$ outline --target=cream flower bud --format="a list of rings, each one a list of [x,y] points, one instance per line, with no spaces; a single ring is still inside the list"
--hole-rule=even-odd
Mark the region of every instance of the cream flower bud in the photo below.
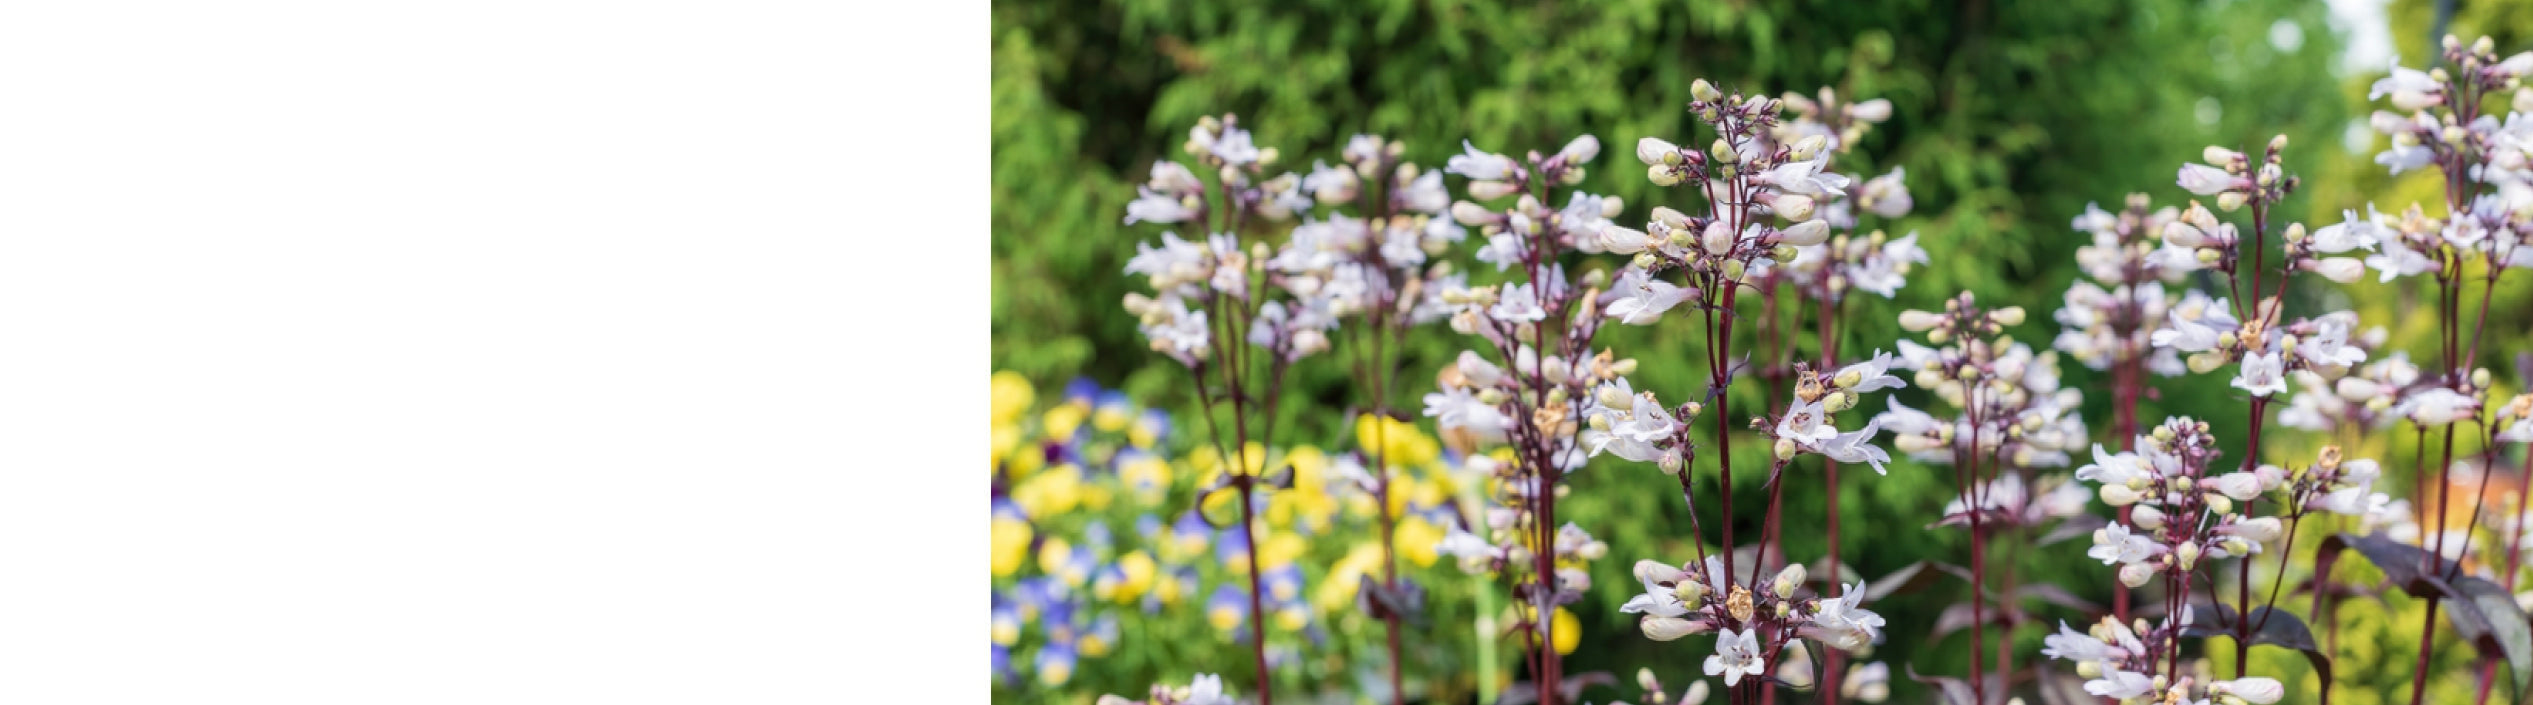
[[[2249,501],[2258,497],[2262,493],[2259,477],[2251,473],[2235,472],[2219,476],[2211,480],[2212,489],[2237,501]]]
[[[2117,574],[2118,580],[2124,585],[2131,588],[2141,587],[2152,579],[2157,571],[2148,563],[2133,563],[2121,566]]]
[[[2313,261],[2310,267],[2313,271],[2327,279],[2336,283],[2346,284],[2355,282],[2365,274],[2365,268],[2361,259],[2345,257],[2325,258]]]
[[[1451,206],[1450,215],[1457,222],[1463,225],[1479,225],[1499,222],[1503,219],[1500,214],[1492,211],[1486,207],[1470,201],[1458,201]]]
[[[2244,159],[2244,155],[2236,151],[2217,146],[2208,146],[2203,151],[2203,161],[2209,164],[2222,167],[2235,161]]]
[[[1708,254],[1720,257],[1730,254],[1737,241],[1737,235],[1723,220],[1717,219],[1705,228],[1702,238],[1702,246]]]
[[[1596,391],[1595,397],[1603,406],[1622,411],[1632,411],[1635,399],[1632,395],[1621,392],[1617,387],[1603,386]]]
[[[1652,221],[1658,223],[1675,230],[1688,228],[1690,221],[1689,216],[1673,208],[1658,206],[1652,210]]]
[[[1779,240],[1783,243],[1800,246],[1818,245],[1828,239],[1829,227],[1825,220],[1814,219],[1803,221],[1781,231]]]
[[[2234,507],[2231,499],[2221,494],[2212,494],[2204,497],[2210,511],[2221,515],[2231,513]]]
[[[1777,195],[1769,203],[1770,207],[1780,216],[1786,219],[1799,221],[1809,218],[1815,206],[1813,199],[1808,196],[1796,194]]]
[[[2131,511],[2130,519],[2137,527],[2151,531],[2162,528],[2165,524],[2166,516],[2160,509],[2152,506],[2136,506]]]
[[[1656,165],[1648,167],[1647,173],[1649,181],[1658,186],[1668,187],[1676,185],[1682,181],[1682,176],[1669,166]]]
[[[1943,320],[1941,315],[1930,312],[1914,310],[1905,310],[1899,315],[1898,323],[1901,328],[1910,332],[1923,332],[1934,328]]]
[[[2184,542],[2174,550],[2177,567],[2183,571],[2193,570],[2197,561],[2202,554],[2202,548],[2195,542]]]
[[[1991,311],[1988,315],[1991,320],[2003,326],[2012,326],[2019,325],[2025,321],[2026,313],[2023,308],[2015,306],[2008,306]]]
[[[1888,99],[1876,98],[1847,106],[1846,111],[1849,116],[1857,120],[1869,123],[1878,123],[1886,121],[1893,113],[1893,104]]]
[[[1672,641],[1682,637],[1706,632],[1712,629],[1704,622],[1674,617],[1663,617],[1648,615],[1641,620],[1640,627],[1647,638],[1657,641]]]
[[[1464,350],[1457,359],[1455,366],[1464,379],[1478,387],[1493,387],[1501,380],[1502,370],[1473,351]]]
[[[1559,155],[1565,158],[1567,164],[1571,165],[1586,163],[1596,158],[1600,150],[1601,146],[1598,140],[1595,136],[1587,134],[1576,138],[1559,151]]]
[[[1711,83],[1701,77],[1693,81],[1691,89],[1693,99],[1702,102],[1714,102],[1720,100],[1723,96]]]
[[[1680,162],[1680,149],[1676,144],[1654,137],[1643,137],[1637,142],[1635,154],[1640,161],[1650,166],[1673,166]]]
[[[2099,490],[2099,495],[2105,503],[2115,507],[2136,504],[2142,497],[2139,491],[2123,485],[2103,485]]]
[[[1782,438],[1776,440],[1773,448],[1776,459],[1783,461],[1789,461],[1798,453],[1798,447],[1792,439]]]
[[[1613,224],[1608,224],[1603,226],[1595,238],[1603,248],[1611,253],[1632,255],[1643,252],[1653,243],[1645,232]]]
[[[2279,680],[2262,677],[2248,677],[2212,684],[2211,690],[2228,693],[2246,702],[2256,705],[2271,705],[2280,701],[2284,694],[2284,686]]]
[[[1805,567],[1800,563],[1789,563],[1776,577],[1771,586],[1772,592],[1781,598],[1791,598],[1797,590],[1806,582],[1807,576]]]
[[[2282,521],[2276,517],[2261,517],[2232,525],[2234,534],[2246,540],[2258,543],[2268,543],[2279,539],[2283,533]]]
[[[1701,603],[1708,592],[1708,588],[1701,582],[1683,579],[1678,581],[1674,589],[1674,596],[1684,604],[1693,608]]]
[[[1511,182],[1491,180],[1470,181],[1469,192],[1472,197],[1484,200],[1491,200],[1521,192],[1519,188]]]

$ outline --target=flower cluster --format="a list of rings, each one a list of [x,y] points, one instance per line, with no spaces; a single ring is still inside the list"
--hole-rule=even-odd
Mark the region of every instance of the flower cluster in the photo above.
[[[2242,677],[2221,681],[2201,675],[2185,675],[2178,678],[2151,674],[2158,670],[2161,656],[2139,633],[2147,629],[2141,619],[2135,627],[2106,616],[2087,631],[2079,632],[2061,622],[2058,633],[2045,638],[2044,656],[2075,662],[2078,674],[2089,679],[2083,686],[2088,694],[2130,703],[2180,703],[2189,705],[2240,704],[2269,705],[2283,700],[2286,686],[2278,680],[2265,677]],[[2185,607],[2180,623],[2188,623],[2190,608]],[[2171,630],[2169,626],[2150,630],[2157,633]]]
[[[1096,705],[1237,705],[1238,700],[1229,695],[1218,675],[1200,673],[1194,676],[1188,686],[1172,686],[1164,684],[1153,685],[1146,700],[1137,701],[1114,695],[1103,695],[1096,701]]]
[[[1731,581],[1720,556],[1712,556],[1684,567],[1647,559],[1636,563],[1635,574],[1645,590],[1621,607],[1624,613],[1643,614],[1639,625],[1647,637],[1661,642],[1711,632],[1719,634],[1715,654],[1703,661],[1706,675],[1722,677],[1727,687],[1737,686],[1742,679],[1767,673],[1767,667],[1798,639],[1812,639],[1846,651],[1863,651],[1880,639],[1883,618],[1862,606],[1866,588],[1862,582],[1842,587],[1840,596],[1815,595],[1807,586],[1806,569],[1799,563],[1785,566],[1763,590]]]
[[[1904,330],[1923,333],[1932,347],[1905,340],[1899,341],[1899,363],[1914,371],[1914,385],[1930,391],[1961,415],[1948,420],[1890,399],[1888,410],[1875,418],[1880,427],[1895,434],[1895,446],[1919,461],[1954,465],[1967,471],[1983,463],[1997,462],[2018,469],[2068,466],[2072,452],[2083,448],[2088,436],[2080,411],[2082,392],[2062,386],[2055,352],[2036,352],[2004,331],[2025,321],[2021,307],[1982,309],[1967,291],[1948,301],[1944,312],[1905,311],[1898,321]],[[1972,496],[1965,506],[1986,506],[1989,500]],[[1964,482],[1961,489],[1985,493],[1981,486]],[[1985,474],[1969,479],[1985,483]]]

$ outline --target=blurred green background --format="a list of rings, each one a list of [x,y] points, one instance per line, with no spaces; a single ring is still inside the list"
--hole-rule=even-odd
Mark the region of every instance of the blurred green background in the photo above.
[[[1915,229],[1934,262],[1912,273],[1897,302],[1860,301],[1845,348],[1888,348],[1897,334],[1890,315],[1965,290],[2034,310],[2019,338],[2044,346],[2056,329],[2047,316],[2076,274],[2069,220],[2092,201],[2114,210],[2127,193],[2148,192],[2158,205],[2187,203],[2173,170],[2212,143],[2254,151],[2276,133],[2290,137],[2289,165],[2308,185],[2285,216],[2320,226],[2371,200],[2390,211],[2438,193],[2432,181],[2388,179],[2371,161],[2379,139],[2362,130],[2365,89],[2393,51],[2419,66],[2437,19],[2433,2],[2394,3],[2374,24],[2334,21],[2330,5],[2299,0],[2092,2],[1687,2],[1529,3],[1394,0],[1186,1],[1174,0],[996,0],[993,9],[992,341],[994,366],[1033,383],[1041,407],[1068,381],[1087,378],[1138,403],[1184,416],[1195,409],[1180,367],[1147,351],[1119,300],[1141,284],[1122,273],[1126,260],[1163,228],[1119,224],[1151,162],[1172,157],[1199,116],[1234,112],[1293,169],[1334,157],[1349,135],[1371,132],[1406,142],[1408,159],[1436,167],[1467,138],[1492,151],[1553,150],[1575,134],[1597,134],[1607,146],[1584,190],[1627,197],[1626,222],[1640,223],[1659,200],[1628,154],[1642,135],[1702,143],[1683,110],[1693,78],[1765,95],[1835,87],[1843,97],[1891,99],[1896,111],[1841,166],[1868,175],[1904,165],[1918,207],[1892,234]],[[1618,612],[1635,558],[1688,556],[1685,514],[1667,494],[1627,491],[1642,468],[1597,465],[1574,479],[1573,514],[1612,549],[1595,571],[1596,593],[1575,609],[1585,635],[1567,671],[1654,669],[1676,687],[1696,678],[1704,642],[1650,643]],[[1844,495],[1849,561],[1869,577],[1924,558],[1959,560],[1967,537],[1919,530],[1951,496],[1949,473],[1901,462],[1888,477],[1850,476]],[[1103,691],[1141,697],[1143,684],[1200,671],[1247,672],[1245,649],[1220,638],[1148,645],[1163,652],[1082,665],[1062,688],[1024,681],[996,689],[997,699],[1081,703]],[[1924,640],[1936,613],[1964,595],[1957,583],[1879,604],[1893,638],[1875,658],[1931,674],[1961,673],[1963,639]],[[1335,363],[1297,369],[1293,442],[1346,449],[1351,434],[1338,410],[1358,401]],[[1644,360],[1639,382],[1660,389],[1693,389],[1704,372],[1684,351],[1693,331],[1679,326],[1613,331],[1601,339]],[[2011,557],[2024,575],[2074,576],[2057,583],[2107,605],[2110,571],[2064,546]],[[2460,2],[2451,32],[2494,35],[2502,51],[2525,50],[2533,3]],[[2240,419],[2245,405],[2222,384],[2172,385],[2140,415],[2151,422],[2169,413]],[[2396,323],[2407,292],[2388,287],[2300,294],[2299,312],[2356,307],[2372,322]],[[1436,329],[1409,347],[1402,399],[1430,389],[1432,372],[1462,341]],[[1820,524],[1818,487],[1788,487],[1788,526]],[[1419,637],[1464,648],[1466,626],[1439,622]],[[2108,427],[2107,394],[2089,394],[2087,421]],[[1820,555],[1818,535],[1789,535],[1793,556]],[[2037,660],[2041,629],[2028,628],[2018,662]],[[2096,375],[2068,362],[2069,385],[2093,389]],[[1895,699],[1912,703],[1921,691],[1898,676]],[[1631,689],[1594,691],[1593,701],[1636,697]],[[1378,628],[1332,637],[1378,639]],[[2414,617],[2386,628],[2417,629]]]

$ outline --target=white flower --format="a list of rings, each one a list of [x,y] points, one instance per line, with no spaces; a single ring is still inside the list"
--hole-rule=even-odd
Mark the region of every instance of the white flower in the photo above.
[[[1885,397],[1888,411],[1875,417],[1871,423],[1885,428],[1896,434],[1907,435],[1922,435],[1932,433],[1945,425],[1927,413],[1901,404],[1896,397]]]
[[[2187,293],[2181,303],[2171,308],[2167,314],[2167,327],[2156,331],[2150,337],[2150,343],[2157,347],[2170,348],[2180,352],[2202,352],[2216,348],[2221,332],[2229,332],[2239,328],[2240,322],[2227,313],[2227,299],[2212,299],[2194,290]]]
[[[1844,195],[1844,189],[1849,183],[1848,177],[1834,173],[1823,173],[1828,158],[1824,157],[1806,161],[1791,162],[1769,169],[1756,179],[1762,183],[1774,184],[1786,193],[1811,196],[1825,195]]]
[[[1905,170],[1896,166],[1890,173],[1868,180],[1862,188],[1858,198],[1860,205],[1866,210],[1884,218],[1897,218],[1908,214],[1913,208],[1913,199],[1905,184]]]
[[[2396,404],[2393,412],[2423,425],[2434,426],[2445,425],[2477,416],[2480,400],[2445,387],[2432,387],[2409,395]]]
[[[2405,246],[2386,247],[2381,253],[2368,256],[2365,260],[2367,264],[2380,272],[2379,283],[2388,283],[2399,276],[2412,276],[2437,270],[2440,266],[2435,259]]]
[[[1776,437],[1809,444],[1836,438],[1839,434],[1837,429],[1825,423],[1827,412],[1821,400],[1808,402],[1796,401],[1781,419],[1775,430]]]
[[[1423,399],[1425,404],[1424,415],[1436,418],[1440,428],[1446,431],[1466,430],[1483,438],[1501,438],[1509,425],[1509,419],[1495,406],[1483,403],[1469,390],[1457,387],[1447,387],[1439,391],[1427,394]]]
[[[2164,548],[2146,536],[2133,534],[2125,524],[2113,523],[2096,533],[2096,545],[2087,551],[2088,557],[2101,560],[2106,564],[2130,564],[2142,562],[2161,552]]]
[[[1840,598],[1821,600],[1813,620],[1814,624],[1831,633],[1833,642],[1849,650],[1861,649],[1879,639],[1884,622],[1882,616],[1861,607],[1861,601],[1866,593],[1866,584],[1861,581],[1850,587],[1846,587]]]
[[[2203,164],[2192,163],[2181,166],[2178,173],[2178,185],[2187,190],[2199,195],[2215,195],[2238,186],[2238,179],[2224,169]]]
[[[1457,557],[1464,560],[1476,560],[1493,558],[1497,555],[1497,547],[1474,534],[1455,526],[1446,537],[1435,545],[1436,553]]]
[[[1193,215],[1193,211],[1185,206],[1180,198],[1156,191],[1147,186],[1138,187],[1139,197],[1128,204],[1124,224],[1131,225],[1139,222],[1174,223],[1182,221]]]
[[[1692,291],[1654,278],[1641,269],[1630,267],[1622,271],[1610,294],[1615,297],[1606,306],[1605,313],[1625,324],[1634,325],[1648,325],[1658,322],[1662,313],[1687,299]]]
[[[1859,431],[1839,434],[1821,446],[1820,452],[1834,461],[1846,463],[1869,463],[1880,475],[1888,475],[1884,464],[1890,461],[1889,453],[1870,443],[1880,430],[1881,418],[1870,420],[1867,426]]]
[[[1756,639],[1756,630],[1737,632],[1729,628],[1721,630],[1717,645],[1717,653],[1704,661],[1704,672],[1709,676],[1722,675],[1728,688],[1735,686],[1745,675],[1754,676],[1764,673],[1765,668],[1764,659]]]
[[[2326,316],[2316,321],[2316,334],[2300,339],[2297,353],[2316,365],[2328,367],[2346,366],[2362,363],[2368,358],[2366,351],[2348,344],[2353,314]]]
[[[2103,660],[2111,657],[2110,645],[2086,633],[2074,630],[2062,620],[2058,634],[2045,636],[2043,655],[2050,658],[2082,662]]]
[[[2240,374],[2232,381],[2232,386],[2242,389],[2257,397],[2271,396],[2285,392],[2287,388],[2284,375],[2284,364],[2280,354],[2275,351],[2246,356],[2240,366]]]
[[[2079,468],[2075,474],[2077,479],[2093,481],[2106,485],[2126,485],[2135,480],[2149,478],[2149,468],[2139,456],[2132,452],[2110,453],[2097,442],[2093,447],[2094,463]]]
[[[1227,126],[1220,137],[1212,141],[1210,149],[1213,154],[1231,166],[1246,166],[1254,163],[1261,157],[1261,152],[1254,144],[1250,133],[1246,130]]]
[[[1499,273],[1513,265],[1522,263],[1526,255],[1526,246],[1522,236],[1512,232],[1498,232],[1490,237],[1487,244],[1478,249],[1475,255],[1478,261],[1494,263]]]
[[[2143,674],[2119,670],[2109,661],[2100,662],[2102,676],[2085,684],[2084,688],[2087,693],[2103,697],[2121,700],[2142,696],[2153,690],[2153,679]]]
[[[1505,286],[1497,303],[1489,309],[1489,315],[1498,320],[1513,323],[1536,322],[1544,319],[1547,314],[1540,305],[1533,286],[1527,282]]]
[[[2436,103],[2435,95],[2441,93],[2443,87],[2427,73],[2423,71],[2401,67],[2396,57],[2389,67],[2389,75],[2371,84],[2368,101],[2378,100],[2390,96],[2395,107],[2405,111],[2416,111]]]
[[[1622,613],[1639,613],[1654,617],[1679,617],[1688,613],[1691,607],[1682,602],[1674,588],[1660,584],[1664,582],[1678,583],[1686,576],[1676,568],[1654,561],[1647,560],[1638,562],[1636,573],[1645,591],[1626,602],[1621,609]]]
[[[1446,171],[1473,179],[1484,180],[1501,180],[1510,176],[1514,165],[1509,158],[1479,150],[1464,139],[1465,154],[1450,157],[1446,163]]]
[[[2333,282],[2344,284],[2353,283],[2364,276],[2365,264],[2361,259],[2350,257],[2337,257],[2314,260],[2311,266],[2312,271]]]
[[[1180,702],[1184,705],[1235,705],[1235,701],[1226,695],[1220,676],[1215,674],[1196,674],[1189,687],[1189,696]]]
[[[1859,379],[1858,383],[1844,387],[1847,391],[1858,393],[1905,387],[1906,383],[1901,378],[1887,373],[1894,361],[1893,355],[1877,349],[1871,359],[1844,367],[1834,377],[1842,379],[1853,373]]]
[[[2327,254],[2337,254],[2360,249],[2372,251],[2381,239],[2380,235],[2385,229],[2370,219],[2360,219],[2354,210],[2345,210],[2343,222],[2318,228],[2311,235],[2311,241],[2315,250]]]

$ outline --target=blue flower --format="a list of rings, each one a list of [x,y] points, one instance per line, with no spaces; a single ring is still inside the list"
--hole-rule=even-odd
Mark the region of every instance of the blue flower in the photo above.
[[[1066,644],[1051,643],[1038,651],[1035,663],[1035,670],[1040,682],[1048,686],[1061,686],[1068,682],[1076,664],[1076,657],[1072,647]]]

